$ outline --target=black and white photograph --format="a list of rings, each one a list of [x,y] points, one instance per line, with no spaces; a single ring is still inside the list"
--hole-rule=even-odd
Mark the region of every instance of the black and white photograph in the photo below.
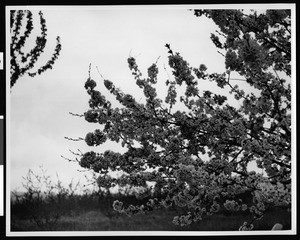
[[[6,6],[6,66],[6,207],[6,236],[44,236],[177,235],[201,236],[212,235],[296,235],[296,190],[295,61],[295,4],[257,4],[163,5],[118,5]]]

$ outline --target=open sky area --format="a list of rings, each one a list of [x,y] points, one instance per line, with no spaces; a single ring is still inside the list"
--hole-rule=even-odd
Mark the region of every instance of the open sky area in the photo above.
[[[142,73],[147,74],[147,68],[159,58],[158,62],[159,72],[158,92],[163,98],[166,92],[165,82],[172,72],[168,66],[168,53],[165,44],[169,43],[174,52],[178,52],[194,67],[198,67],[202,62],[206,65],[209,72],[221,73],[225,71],[224,58],[218,51],[210,39],[210,33],[214,32],[217,28],[212,21],[204,17],[199,18],[194,16],[190,6],[129,6],[57,7],[21,7],[17,9],[31,9],[34,18],[38,20],[38,11],[41,10],[44,14],[48,31],[46,48],[40,63],[45,63],[54,51],[56,35],[61,37],[62,50],[52,69],[32,78],[27,75],[19,79],[10,92],[8,116],[9,126],[9,177],[8,181],[11,190],[17,189],[22,190],[22,178],[30,169],[39,173],[39,166],[43,166],[52,177],[56,178],[56,172],[63,183],[68,184],[71,180],[85,182],[83,169],[77,164],[66,160],[60,156],[72,159],[76,158],[69,150],[76,152],[78,148],[83,152],[93,150],[99,152],[109,149],[115,151],[124,151],[121,146],[115,143],[108,142],[96,148],[86,146],[85,142],[76,142],[65,139],[64,137],[76,138],[85,137],[86,133],[94,130],[98,126],[87,122],[83,118],[72,116],[69,112],[81,114],[88,110],[88,101],[89,97],[84,88],[84,84],[88,76],[89,65],[91,62],[91,77],[98,83],[98,88],[110,101],[114,103],[113,99],[105,88],[101,77],[97,70],[107,79],[112,81],[125,92],[134,95],[138,101],[142,97],[142,93],[136,85],[128,67],[127,60],[129,56],[135,57]],[[214,91],[216,85],[207,82],[199,84],[200,89]],[[8,7],[6,17],[9,21],[9,11]],[[37,25],[35,31],[40,30]],[[194,5],[193,8],[202,8]]]

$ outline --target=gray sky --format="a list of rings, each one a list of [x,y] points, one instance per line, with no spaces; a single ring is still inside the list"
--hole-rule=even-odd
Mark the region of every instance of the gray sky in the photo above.
[[[168,66],[167,49],[163,46],[169,42],[173,50],[180,53],[192,66],[197,67],[203,62],[207,67],[209,72],[224,72],[224,59],[217,51],[210,39],[210,33],[214,32],[216,27],[212,21],[204,17],[198,18],[186,7],[138,7],[120,6],[118,7],[95,7],[91,8],[77,7],[35,8],[43,11],[48,31],[48,40],[43,60],[47,61],[54,49],[56,36],[61,36],[62,51],[53,68],[33,78],[27,76],[20,78],[12,90],[10,97],[10,189],[21,189],[22,176],[30,169],[36,172],[41,164],[53,178],[57,172],[62,181],[66,184],[70,183],[71,179],[84,181],[84,173],[77,171],[82,170],[78,164],[69,162],[60,157],[74,158],[69,149],[75,151],[79,148],[83,152],[91,150],[103,151],[109,149],[116,151],[122,151],[121,147],[114,143],[108,143],[96,148],[87,147],[84,142],[76,142],[65,140],[64,136],[76,138],[85,137],[86,133],[95,129],[97,125],[86,122],[83,118],[71,116],[69,112],[81,114],[88,110],[88,96],[84,88],[84,84],[88,76],[88,66],[92,64],[91,76],[98,84],[98,89],[105,94],[108,99],[114,101],[103,86],[102,80],[96,70],[96,65],[104,77],[111,80],[125,92],[133,94],[138,99],[142,96],[142,92],[135,84],[128,67],[127,59],[130,55],[135,57],[140,68],[146,75],[148,67],[160,57],[158,64],[160,70],[158,88],[162,98],[166,92],[165,81],[171,73],[170,69],[164,70],[164,65]],[[213,83],[201,83],[199,88],[216,90]],[[35,18],[38,11],[33,11]]]

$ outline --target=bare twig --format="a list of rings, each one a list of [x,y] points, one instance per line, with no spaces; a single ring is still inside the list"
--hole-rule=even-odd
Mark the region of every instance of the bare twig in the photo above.
[[[91,63],[89,64],[89,68],[88,73],[90,79],[91,64]]]
[[[159,56],[156,61],[155,64],[157,64],[157,63],[160,58],[160,56]]]
[[[225,55],[219,51],[217,49],[217,52],[223,56],[224,58],[225,56]]]
[[[69,114],[75,116],[82,117],[86,116],[83,114],[74,114],[76,113],[69,112]]]
[[[79,138],[75,139],[74,138],[64,137],[65,139],[73,141],[81,141],[85,139],[80,137]]]
[[[77,156],[82,156],[83,155],[81,151],[80,152],[78,148],[78,151],[81,153],[76,153],[73,151],[69,149],[69,151],[73,154]]]
[[[79,161],[76,157],[75,161],[74,159],[70,159],[65,157],[61,155],[61,157],[70,162],[79,162]]]
[[[243,81],[247,81],[244,79],[234,78],[230,78],[230,80]]]
[[[97,71],[100,76],[104,81],[105,79],[101,73],[100,72],[98,68],[98,66],[96,66]]]

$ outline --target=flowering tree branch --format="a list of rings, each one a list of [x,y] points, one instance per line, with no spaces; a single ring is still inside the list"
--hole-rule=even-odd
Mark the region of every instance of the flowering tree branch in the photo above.
[[[123,107],[113,107],[100,91],[96,90],[97,85],[90,75],[85,83],[85,88],[89,97],[89,108],[84,114],[85,121],[99,124],[99,129],[86,134],[85,141],[88,146],[97,146],[109,141],[118,142],[128,150],[123,154],[107,150],[102,153],[86,152],[80,158],[80,166],[99,174],[98,185],[107,188],[115,186],[131,186],[147,188],[149,182],[155,183],[155,192],[148,192],[152,197],[145,205],[133,205],[125,206],[120,200],[114,203],[115,210],[129,215],[148,212],[154,209],[174,205],[188,209],[186,214],[174,217],[173,223],[183,226],[200,220],[221,210],[232,211],[246,211],[252,214],[254,220],[261,218],[268,209],[274,206],[290,206],[291,202],[291,90],[289,82],[290,60],[288,54],[290,50],[290,35],[287,26],[277,25],[281,22],[289,24],[290,12],[282,10],[267,10],[265,14],[257,15],[256,13],[245,15],[239,10],[194,10],[196,17],[205,16],[210,18],[220,27],[219,35],[212,35],[211,39],[219,49],[224,50],[226,73],[209,73],[205,64],[200,64],[198,68],[192,67],[179,53],[172,50],[170,44],[165,45],[168,52],[168,64],[173,76],[166,81],[167,93],[165,99],[160,99],[157,94],[158,70],[157,61],[148,68],[147,76],[143,76],[134,57],[128,57],[128,65],[136,84],[144,94],[145,103],[136,100],[132,95],[124,93],[109,80],[102,78],[104,85]],[[206,80],[215,82],[219,88],[229,87],[240,107],[233,106],[226,96],[219,95],[207,90],[200,91],[199,85]],[[248,87],[242,90],[239,85],[231,86],[229,72],[236,72],[243,77]],[[284,50],[276,53],[272,52],[273,45],[269,43],[270,39],[278,46],[285,46]],[[264,174],[249,170],[249,163],[257,163],[257,168],[263,170]],[[121,171],[125,173],[120,177],[107,177],[108,172]],[[286,80],[274,75],[274,70],[286,73]],[[251,230],[251,223],[242,225],[241,230]],[[179,102],[183,103],[185,109],[175,110]],[[184,89],[183,95],[178,93],[178,88]],[[268,27],[272,27],[273,31],[267,32]],[[222,43],[219,37],[225,38]]]
[[[10,15],[10,25],[11,37],[10,50],[11,62],[10,60],[11,68],[10,70],[11,74],[11,85],[11,89],[19,78],[26,74],[32,77],[42,73],[48,69],[52,69],[54,63],[57,59],[59,55],[61,50],[60,37],[56,37],[56,46],[53,54],[46,64],[40,67],[35,70],[33,70],[38,60],[43,52],[46,45],[47,39],[47,31],[46,22],[41,11],[39,12],[41,31],[41,35],[36,37],[35,43],[36,45],[29,51],[25,53],[26,47],[26,43],[32,32],[33,28],[33,23],[32,12],[28,10],[11,10]],[[21,28],[25,22],[25,30],[22,35]]]

